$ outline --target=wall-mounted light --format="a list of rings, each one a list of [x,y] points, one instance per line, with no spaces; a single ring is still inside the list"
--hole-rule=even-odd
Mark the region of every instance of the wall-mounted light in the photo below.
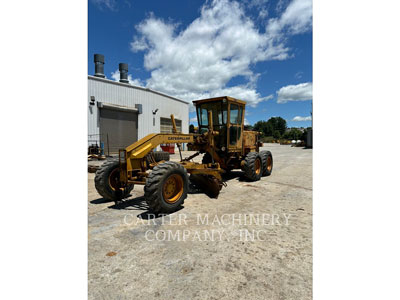
[[[158,111],[158,108],[152,111],[153,117],[153,126],[155,126],[155,116]]]
[[[96,97],[92,96],[90,98],[90,105],[95,105],[95,98]]]

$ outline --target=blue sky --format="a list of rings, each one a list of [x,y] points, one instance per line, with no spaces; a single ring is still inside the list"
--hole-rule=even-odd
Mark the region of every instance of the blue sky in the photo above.
[[[310,117],[312,94],[312,0],[247,0],[241,1],[219,0],[209,1],[187,0],[152,1],[122,0],[89,0],[89,9],[88,74],[94,74],[93,53],[105,54],[105,73],[107,78],[118,80],[118,62],[129,63],[129,78],[132,84],[145,86],[188,101],[215,96],[227,95],[247,101],[246,120],[250,125],[259,120],[267,120],[273,116],[280,116],[287,120],[289,127],[306,127],[311,125]],[[195,118],[195,113],[191,110],[190,119]]]

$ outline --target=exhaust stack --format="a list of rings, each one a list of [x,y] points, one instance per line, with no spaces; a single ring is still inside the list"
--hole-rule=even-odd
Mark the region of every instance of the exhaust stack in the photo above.
[[[119,66],[120,78],[119,82],[124,83],[129,83],[128,78],[128,64],[124,63],[120,63]]]
[[[95,72],[94,76],[98,77],[105,78],[104,71],[104,65],[105,61],[104,59],[104,55],[100,54],[94,54]]]

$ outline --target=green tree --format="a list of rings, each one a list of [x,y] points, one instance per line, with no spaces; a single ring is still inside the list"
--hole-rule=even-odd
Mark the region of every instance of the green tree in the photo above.
[[[253,129],[253,130],[262,132],[263,137],[264,136],[277,136],[276,130],[277,131],[279,132],[279,138],[284,135],[286,130],[287,126],[286,120],[280,117],[273,117],[266,121],[259,121],[254,124]]]
[[[296,128],[292,128],[284,134],[284,137],[285,139],[296,140],[302,139],[303,133],[302,131]]]
[[[250,131],[254,130],[253,126],[249,124],[248,125],[244,125],[244,130]]]
[[[272,117],[266,122],[271,125],[272,131],[273,134],[277,129],[279,131],[281,136],[284,135],[285,132],[287,128],[287,124],[286,120],[280,117]]]
[[[254,124],[253,129],[255,131],[262,132],[262,135],[265,136],[266,136],[266,132],[267,122],[265,121],[259,121]]]
[[[290,131],[286,131],[282,137],[285,139],[289,139],[287,140],[291,139],[290,135]]]
[[[296,128],[294,128],[291,130],[293,135],[293,139],[298,140],[300,139],[302,135],[302,131]]]
[[[265,127],[265,135],[268,136],[273,136],[275,131],[275,130],[274,126],[270,123],[267,122],[266,126]]]
[[[275,130],[273,134],[273,137],[276,139],[280,139],[281,137],[280,131],[279,130]]]

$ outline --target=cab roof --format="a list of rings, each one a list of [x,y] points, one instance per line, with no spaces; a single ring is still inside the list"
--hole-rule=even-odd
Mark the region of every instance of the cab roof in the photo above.
[[[221,97],[217,97],[205,99],[196,100],[192,101],[194,105],[207,102],[219,101],[225,99],[228,101],[244,105],[246,105],[246,101],[240,100],[232,97],[226,96],[219,96]]]

